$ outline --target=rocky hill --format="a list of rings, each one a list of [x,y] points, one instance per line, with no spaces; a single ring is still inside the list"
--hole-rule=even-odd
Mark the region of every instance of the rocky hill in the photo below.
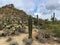
[[[10,5],[6,5],[2,7],[0,7],[0,15],[12,15],[16,16],[17,15],[21,17],[24,16],[22,17],[27,17],[27,14],[22,10],[16,9],[13,4],[8,4]]]

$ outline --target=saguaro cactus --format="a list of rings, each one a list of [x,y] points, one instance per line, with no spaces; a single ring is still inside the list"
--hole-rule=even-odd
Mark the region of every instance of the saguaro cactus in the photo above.
[[[56,20],[55,15],[55,13],[53,13],[53,16],[51,16],[52,23],[54,24],[55,22],[55,18]]]
[[[32,38],[32,17],[30,15],[28,19],[28,24],[29,36],[28,38]]]
[[[55,13],[53,13],[53,17],[52,20],[54,23],[55,19]]]
[[[39,22],[38,15],[37,16],[37,26],[39,26]]]

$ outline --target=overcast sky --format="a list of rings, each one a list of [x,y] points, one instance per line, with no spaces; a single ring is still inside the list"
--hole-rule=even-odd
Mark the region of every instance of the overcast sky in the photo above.
[[[53,12],[57,13],[56,14],[56,18],[59,19],[60,19],[60,0],[0,0],[0,7],[1,7],[7,4],[14,4],[15,7],[21,10],[24,10],[27,14],[35,16],[38,14],[39,16],[39,18],[44,18],[42,19],[50,18]]]

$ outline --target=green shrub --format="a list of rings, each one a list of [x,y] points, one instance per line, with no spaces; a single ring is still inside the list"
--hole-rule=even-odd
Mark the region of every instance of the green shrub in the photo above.
[[[5,36],[9,35],[10,31],[9,29],[4,29],[3,31],[4,35],[7,35]]]
[[[54,33],[56,37],[60,37],[60,30],[59,29],[55,29],[54,31],[53,29],[53,33]]]

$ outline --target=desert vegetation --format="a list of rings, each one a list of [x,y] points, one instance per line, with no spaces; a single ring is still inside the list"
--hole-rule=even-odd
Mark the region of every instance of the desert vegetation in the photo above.
[[[13,4],[9,4],[9,5],[4,6],[0,8],[0,16],[1,14],[0,23],[0,42],[1,40],[1,39],[5,40],[5,44],[4,42],[3,44],[4,41],[3,42],[0,43],[2,45],[41,45],[39,44],[43,45],[41,44],[45,45],[43,44],[48,45],[55,45],[53,44],[59,45],[60,43],[60,20],[57,20],[55,16],[55,13],[52,14],[54,15],[52,15],[50,20],[46,19],[45,20],[41,19],[40,19],[38,15],[36,16],[37,18],[34,17],[30,15],[27,15],[23,10],[19,10],[15,8]]]

